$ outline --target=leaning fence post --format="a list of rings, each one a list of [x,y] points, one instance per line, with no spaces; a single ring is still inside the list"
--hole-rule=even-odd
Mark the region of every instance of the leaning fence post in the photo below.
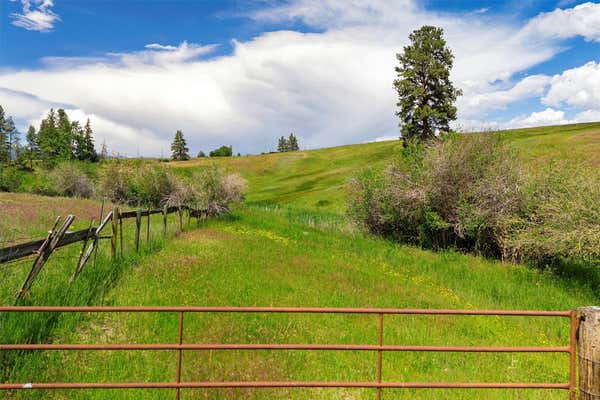
[[[600,307],[582,307],[577,309],[577,316],[579,321],[579,325],[577,337],[577,347],[579,358],[579,400],[597,400],[600,396]]]
[[[111,257],[113,261],[115,261],[117,256],[117,243],[118,229],[119,211],[118,207],[114,207],[112,213],[112,225],[111,248]]]
[[[147,211],[148,212],[147,217],[147,221],[146,238],[146,242],[149,242],[150,236],[150,217],[151,213],[149,208]]]
[[[163,237],[166,237],[167,231],[167,222],[168,208],[166,204],[163,208]]]
[[[180,205],[178,209],[179,221],[179,230],[180,232],[183,231],[183,211],[181,206]]]
[[[136,252],[139,252],[140,231],[141,227],[141,209],[137,209],[136,214],[136,221],[135,240],[135,248]]]

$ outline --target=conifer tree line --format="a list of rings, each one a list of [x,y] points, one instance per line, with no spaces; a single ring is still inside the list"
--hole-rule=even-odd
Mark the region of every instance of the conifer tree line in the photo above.
[[[12,117],[7,117],[4,109],[0,105],[0,141],[2,145],[0,149],[0,164],[15,164],[28,165],[33,169],[33,160],[42,160],[44,166],[51,167],[62,161],[75,160],[94,162],[100,160],[94,145],[93,132],[89,118],[83,127],[79,121],[70,121],[64,109],[50,110],[46,118],[42,120],[37,131],[34,126],[29,126],[25,137],[26,143],[21,146],[20,133],[15,127]]]
[[[290,133],[289,137],[287,139],[283,136],[280,137],[278,141],[278,149],[277,147],[278,152],[284,152],[297,151],[299,150],[299,146],[298,141],[296,137],[293,133]]]

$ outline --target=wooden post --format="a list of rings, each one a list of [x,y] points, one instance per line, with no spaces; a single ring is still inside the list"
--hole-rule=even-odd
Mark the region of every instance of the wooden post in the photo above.
[[[147,220],[146,240],[147,242],[148,244],[150,237],[150,209],[148,209]]]
[[[577,338],[577,347],[579,358],[579,400],[597,400],[600,396],[600,307],[582,307],[577,310],[577,316],[580,323]]]
[[[119,212],[119,222],[120,248],[120,257],[123,258],[123,219]]]
[[[112,225],[111,248],[111,257],[113,261],[115,261],[117,257],[117,243],[118,229],[119,211],[118,207],[114,207],[112,213]]]
[[[139,208],[136,212],[136,221],[135,240],[135,248],[136,252],[139,252],[140,233],[141,227],[141,211]]]
[[[183,229],[183,211],[181,206],[180,205],[178,209],[179,219],[179,231],[181,232]]]
[[[167,223],[168,207],[165,205],[163,208],[163,237],[166,237],[167,231]]]

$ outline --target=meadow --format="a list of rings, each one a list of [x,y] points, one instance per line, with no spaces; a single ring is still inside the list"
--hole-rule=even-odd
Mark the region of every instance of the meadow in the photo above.
[[[231,215],[188,226],[180,235],[173,231],[166,243],[156,237],[139,255],[133,254],[115,265],[100,254],[96,267],[89,268],[73,288],[67,285],[75,260],[47,265],[28,300],[33,304],[286,306],[565,310],[598,302],[598,295],[582,280],[449,251],[435,253],[370,237],[353,227],[344,216],[346,182],[358,169],[390,161],[401,146],[397,140],[310,151],[221,159],[215,162],[244,175],[250,184],[246,204],[235,208]],[[361,352],[249,351],[184,351],[182,380],[375,380],[377,354]],[[329,315],[188,315],[183,336],[186,343],[377,343],[377,317]],[[566,382],[569,376],[567,355],[406,353],[385,353],[383,360],[383,381],[493,381]],[[568,321],[538,318],[501,317],[386,317],[384,344],[544,346],[565,345],[568,341]],[[20,354],[15,364],[3,374],[5,382],[51,381],[172,381],[175,376],[176,351],[49,352]],[[177,339],[177,315],[108,315],[60,316],[41,335],[30,338],[63,343],[174,343]],[[531,164],[556,159],[582,158],[597,164],[600,151],[600,123],[506,132]],[[373,399],[376,391],[356,389],[238,389],[200,390],[184,389],[181,398],[231,399],[318,398]],[[4,209],[14,202],[37,202],[35,216],[16,208],[8,220],[18,221],[19,235],[43,233],[60,207],[80,207],[97,211],[99,203],[85,200],[60,199],[18,194],[0,194],[0,206]],[[536,390],[386,390],[382,398],[417,399],[562,399],[567,393]],[[160,399],[174,395],[174,390],[147,390],[31,391],[10,393],[8,398]],[[2,316],[2,341],[27,337],[13,317]],[[11,292],[29,265],[9,269],[10,278],[2,293],[3,304],[10,304]],[[197,159],[171,164],[178,173],[188,174],[212,160]],[[44,319],[31,322],[34,330]],[[68,250],[74,258],[80,248]],[[39,223],[41,214],[50,222]],[[15,226],[9,221],[2,230]]]

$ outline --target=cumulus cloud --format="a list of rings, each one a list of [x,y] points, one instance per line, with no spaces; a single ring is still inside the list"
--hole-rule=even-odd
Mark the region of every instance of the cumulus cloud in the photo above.
[[[532,112],[529,116],[516,118],[508,122],[505,126],[517,128],[524,127],[529,127],[551,125],[556,125],[572,123],[576,121],[566,119],[564,111],[551,108],[546,108],[545,110],[537,112]]]
[[[536,36],[543,39],[549,38],[564,39],[577,36],[582,36],[589,41],[600,41],[600,4],[588,2],[568,9],[557,9],[551,12],[541,14],[530,20],[524,28],[522,33],[526,35]]]
[[[56,22],[60,21],[60,17],[51,9],[54,5],[52,0],[20,0],[22,7],[22,13],[12,13],[11,16],[13,20],[11,24],[25,29],[42,32],[47,32],[52,30]]]
[[[361,142],[380,137],[396,137],[398,131],[392,82],[395,77],[396,54],[407,42],[408,33],[425,23],[443,26],[449,44],[456,56],[452,79],[465,91],[458,108],[461,121],[475,121],[486,110],[502,108],[514,101],[541,95],[550,82],[550,77],[535,75],[513,82],[515,74],[549,59],[561,50],[553,41],[545,42],[533,41],[516,26],[494,20],[495,29],[490,29],[487,17],[478,14],[458,15],[432,13],[421,8],[416,2],[405,0],[394,2],[375,0],[298,0],[262,10],[251,15],[255,20],[268,21],[299,20],[318,29],[316,33],[285,31],[267,32],[247,41],[233,41],[233,52],[227,56],[207,57],[216,47],[184,42],[178,45],[150,43],[143,50],[127,53],[113,53],[97,58],[46,58],[44,68],[0,73],[0,87],[26,94],[48,102],[65,104],[98,120],[96,134],[106,138],[111,147],[130,154],[136,154],[138,143],[144,143],[143,154],[156,155],[165,150],[176,129],[182,129],[193,151],[210,149],[223,144],[231,144],[240,152],[259,152],[275,148],[277,137],[292,131],[298,136],[303,147],[316,147]]]
[[[593,108],[600,109],[600,64],[592,61],[582,66],[567,70],[560,74],[554,76],[551,81],[551,86],[547,93],[543,98],[543,103],[557,107],[564,103],[570,106],[585,108]]]

